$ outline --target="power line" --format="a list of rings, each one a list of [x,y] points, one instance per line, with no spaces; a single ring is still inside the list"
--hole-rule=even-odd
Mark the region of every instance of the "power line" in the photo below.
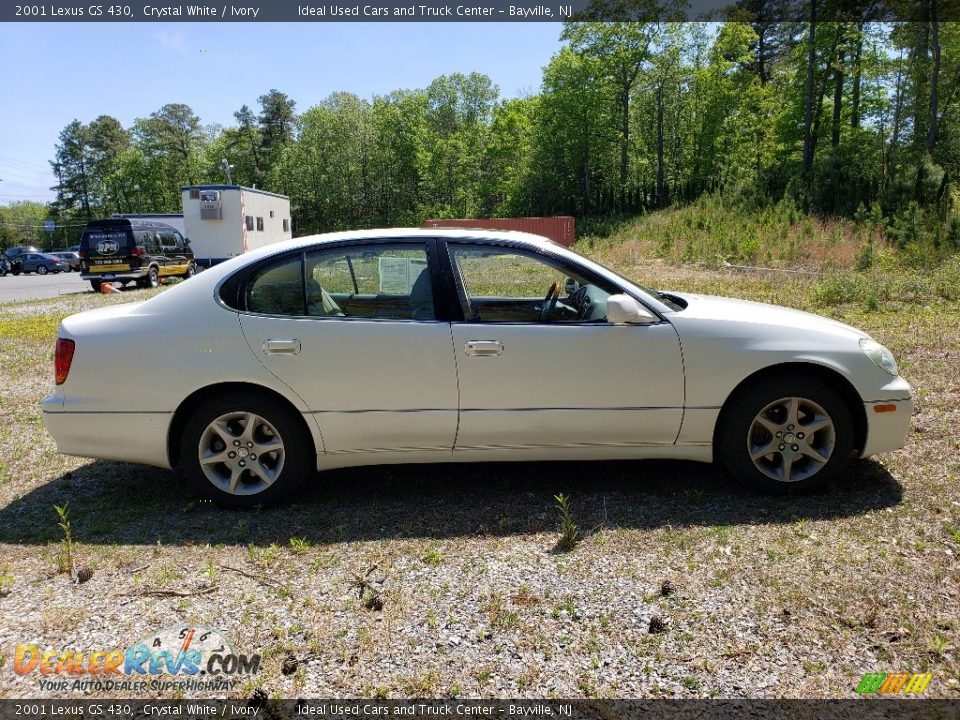
[[[48,165],[42,165],[34,163],[30,161],[26,161],[15,158],[14,157],[0,154],[0,161],[12,163],[26,169],[43,169],[49,172],[52,168]]]
[[[34,172],[17,169],[8,168],[3,166],[3,161],[0,161],[0,177],[19,177],[31,180],[35,180],[40,173],[40,171]],[[49,171],[47,174],[55,178]]]

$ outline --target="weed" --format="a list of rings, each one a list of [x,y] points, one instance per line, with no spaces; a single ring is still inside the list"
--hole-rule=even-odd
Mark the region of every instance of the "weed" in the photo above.
[[[555,507],[557,511],[561,535],[554,548],[554,552],[562,553],[572,551],[578,541],[578,527],[573,518],[569,503],[569,497],[561,493],[554,496],[556,503]]]
[[[413,677],[404,684],[404,691],[409,697],[426,698],[436,697],[440,679],[439,673],[435,671],[430,671],[425,674]]]
[[[216,581],[217,572],[216,567],[212,559],[208,557],[205,571],[209,581],[211,585]]]
[[[517,628],[520,624],[520,618],[518,612],[507,609],[503,602],[502,596],[498,593],[493,593],[488,601],[481,609],[487,613],[491,628],[499,630],[508,630]]]
[[[269,547],[259,549],[252,545],[248,545],[248,561],[257,566],[264,570],[268,569],[275,565],[280,557],[280,548],[276,543],[272,543]]]
[[[555,605],[552,611],[552,617],[559,618],[561,615],[565,615],[574,620],[579,620],[579,615],[576,609],[573,595],[567,595],[564,601]]]
[[[367,569],[365,573],[358,573],[353,580],[351,584],[358,592],[358,598],[365,609],[373,611],[381,611],[384,606],[384,599],[379,586],[383,584],[384,578],[376,579],[372,576],[378,565],[373,565]]]
[[[306,538],[292,537],[289,540],[289,545],[294,554],[301,555],[306,554],[312,547],[310,542]]]
[[[54,505],[59,520],[58,525],[63,532],[64,537],[61,543],[61,551],[57,559],[57,567],[59,573],[68,573],[73,577],[75,573],[75,568],[77,544],[74,539],[72,533],[69,515],[69,504],[65,502],[63,506]]]
[[[437,566],[443,562],[443,556],[435,547],[431,547],[421,560],[426,564],[433,566]]]
[[[10,572],[10,566],[5,564],[0,566],[0,597],[3,597],[9,594],[14,583],[14,577]]]

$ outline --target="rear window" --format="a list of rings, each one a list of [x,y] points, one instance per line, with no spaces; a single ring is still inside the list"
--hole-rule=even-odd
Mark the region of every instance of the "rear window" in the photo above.
[[[100,252],[107,249],[107,247],[100,248],[101,243],[116,243],[115,249],[111,252],[126,248],[128,243],[128,230],[121,228],[93,228],[85,231],[81,241],[81,246],[92,252]]]

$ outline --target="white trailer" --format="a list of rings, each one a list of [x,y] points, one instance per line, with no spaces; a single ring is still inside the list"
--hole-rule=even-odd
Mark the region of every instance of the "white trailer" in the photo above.
[[[256,189],[233,185],[195,185],[182,187],[182,202],[185,231],[200,267],[208,267],[252,249],[291,238],[292,232],[289,197]]]

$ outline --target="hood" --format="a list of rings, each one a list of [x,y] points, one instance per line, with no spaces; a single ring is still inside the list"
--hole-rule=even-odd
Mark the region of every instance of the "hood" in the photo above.
[[[702,320],[782,328],[790,328],[807,331],[822,332],[852,336],[858,338],[869,337],[867,333],[844,323],[807,312],[775,305],[723,297],[674,292],[668,293],[687,302],[687,308],[677,312],[677,318]]]

